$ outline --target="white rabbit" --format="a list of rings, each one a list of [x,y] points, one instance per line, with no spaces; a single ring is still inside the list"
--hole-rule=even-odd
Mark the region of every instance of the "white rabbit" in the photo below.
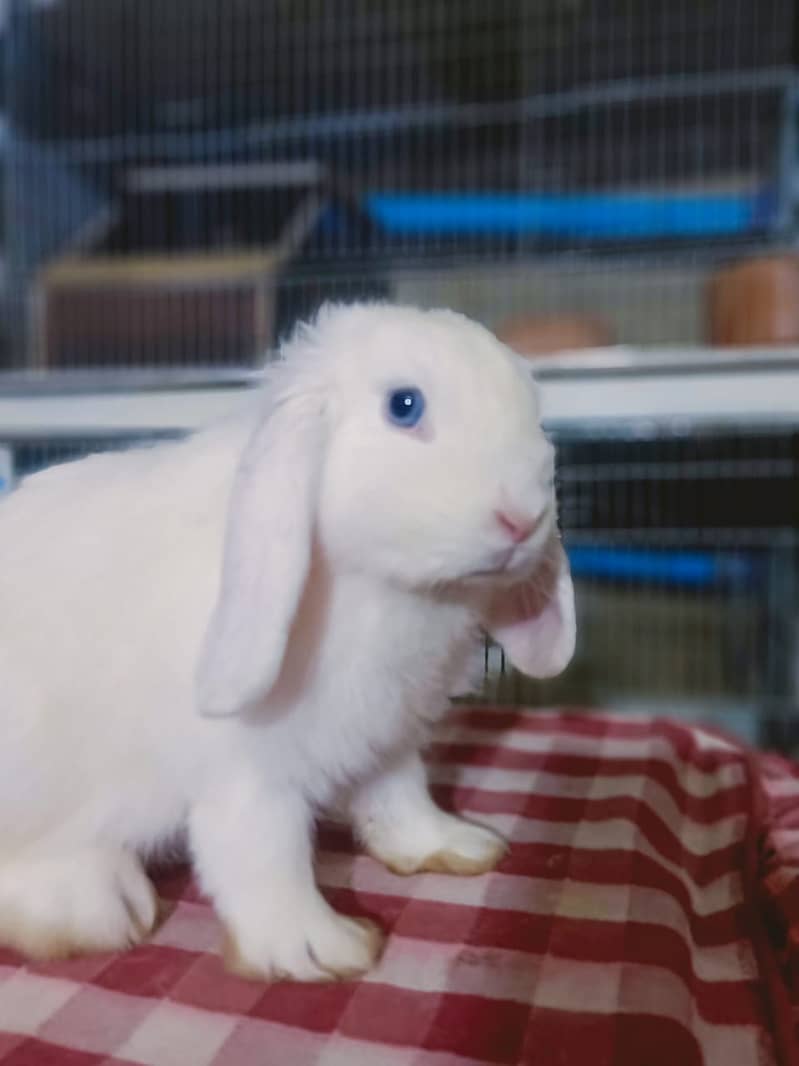
[[[495,833],[439,810],[429,796],[419,752],[461,678],[483,629],[495,635],[519,669],[540,677],[562,671],[574,651],[575,629],[572,586],[556,528],[552,449],[541,431],[536,388],[526,365],[483,328],[454,313],[374,305],[325,309],[313,324],[298,330],[241,415],[180,442],[85,459],[34,475],[0,506],[0,941],[34,958],[124,947],[145,938],[156,921],[156,899],[141,862],[186,833],[196,873],[226,928],[230,965],[255,977],[317,979],[358,974],[374,963],[381,941],[375,926],[337,915],[314,886],[311,826],[317,811],[343,802],[367,851],[397,872],[436,870],[470,875],[490,869],[506,846]]]

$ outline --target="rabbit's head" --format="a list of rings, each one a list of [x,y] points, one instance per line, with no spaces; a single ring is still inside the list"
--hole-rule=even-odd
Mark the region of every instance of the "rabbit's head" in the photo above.
[[[567,663],[575,646],[571,581],[557,534],[553,480],[553,450],[541,428],[537,391],[528,366],[484,328],[455,313],[373,305],[323,309],[312,326],[301,327],[287,344],[267,390],[268,410],[246,448],[233,490],[220,596],[208,634],[199,676],[200,708],[207,713],[230,713],[259,701],[276,680],[316,542],[335,571],[361,574],[418,591],[471,590],[485,607],[484,626],[496,635],[520,669],[540,677],[558,673]]]

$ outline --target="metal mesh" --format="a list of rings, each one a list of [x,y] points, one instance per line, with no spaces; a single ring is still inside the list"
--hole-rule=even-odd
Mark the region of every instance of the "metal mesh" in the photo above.
[[[564,677],[551,684],[532,683],[509,669],[498,649],[488,651],[486,689],[492,698],[517,702],[550,702],[660,709],[736,726],[754,739],[795,713],[799,702],[799,646],[797,624],[799,592],[799,429],[790,427],[735,429],[684,425],[678,429],[651,425],[555,432],[559,451],[559,493],[562,525],[577,587],[579,647],[575,662]]]
[[[490,322],[527,304],[603,312],[622,341],[649,343],[699,340],[701,320],[663,253],[679,244],[678,268],[694,283],[731,247],[767,244],[792,222],[793,4],[788,0],[497,0],[174,0],[6,0],[4,5],[6,365],[49,367],[247,363],[322,299],[393,295],[454,303]],[[624,294],[631,276],[648,295],[646,312]]]

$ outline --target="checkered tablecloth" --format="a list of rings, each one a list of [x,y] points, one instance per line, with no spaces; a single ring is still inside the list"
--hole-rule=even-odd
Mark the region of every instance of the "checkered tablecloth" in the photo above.
[[[318,878],[332,902],[347,913],[373,916],[389,933],[385,954],[375,971],[362,981],[315,986],[264,986],[228,976],[219,965],[217,923],[184,869],[157,878],[169,914],[150,944],[124,955],[26,967],[8,953],[0,954],[0,1066],[467,1066],[487,1063],[544,1066],[768,1066],[792,1062],[789,986],[799,955],[799,824],[799,771],[780,759],[759,760],[723,738],[681,725],[600,715],[469,709],[457,712],[430,752],[431,775],[440,801],[497,828],[512,839],[512,848],[496,872],[472,879],[429,874],[401,879],[355,851],[346,829],[330,825],[320,828]]]

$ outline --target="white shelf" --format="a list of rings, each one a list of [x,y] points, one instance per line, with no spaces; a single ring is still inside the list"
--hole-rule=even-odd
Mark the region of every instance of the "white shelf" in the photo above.
[[[799,422],[799,349],[740,353],[698,349],[658,350],[611,349],[537,360],[532,364],[540,380],[545,420],[551,424],[582,427],[595,423],[616,424],[620,421],[663,423]],[[57,436],[195,429],[231,413],[248,401],[249,388],[259,377],[250,370],[155,374],[101,375],[50,375],[35,379],[0,375],[0,437]]]

